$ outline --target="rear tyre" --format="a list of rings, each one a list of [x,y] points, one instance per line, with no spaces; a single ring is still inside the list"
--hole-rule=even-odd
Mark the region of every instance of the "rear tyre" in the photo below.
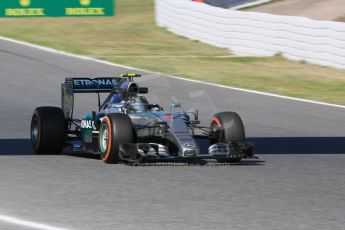
[[[100,126],[99,135],[99,150],[101,158],[105,163],[118,163],[120,160],[120,144],[132,143],[134,135],[133,126],[131,121],[129,117],[125,114],[116,113],[114,114],[110,114],[105,116]]]
[[[221,112],[216,114],[215,114],[211,122],[210,129],[211,127],[211,132],[215,133],[215,138],[214,142],[222,142],[226,143],[231,142],[245,142],[245,132],[242,120],[238,114],[234,112]],[[236,163],[242,160],[240,159],[242,158],[236,158],[234,159],[221,159],[217,160],[218,162],[223,163]]]
[[[31,124],[31,141],[34,151],[38,154],[54,154],[61,153],[63,149],[65,141],[66,127],[66,123],[65,118],[63,112],[61,108],[53,107],[40,107],[36,108],[32,117]]]

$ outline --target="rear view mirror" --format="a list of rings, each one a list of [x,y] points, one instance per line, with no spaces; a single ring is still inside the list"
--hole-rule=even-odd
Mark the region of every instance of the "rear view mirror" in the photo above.
[[[170,105],[170,107],[174,108],[178,108],[181,107],[181,103],[177,102],[172,102]]]

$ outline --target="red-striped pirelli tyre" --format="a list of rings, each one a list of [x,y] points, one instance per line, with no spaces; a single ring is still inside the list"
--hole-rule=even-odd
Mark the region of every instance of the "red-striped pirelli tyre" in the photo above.
[[[39,107],[34,110],[31,122],[31,142],[35,153],[40,154],[57,154],[62,152],[64,145],[65,141],[66,129],[66,121],[63,112],[61,108],[53,107]]]
[[[105,163],[119,163],[120,159],[120,144],[133,143],[133,139],[134,135],[133,126],[130,118],[125,114],[118,113],[109,114],[105,116],[101,123],[99,133],[99,150],[101,158]]]
[[[234,112],[222,112],[215,114],[212,119],[210,127],[212,132],[216,133],[216,142],[245,142],[245,132],[242,120],[238,114]],[[238,162],[242,159],[239,158],[235,158],[237,159],[228,160],[225,162]],[[225,160],[219,160],[222,162]]]
[[[234,112],[221,112],[214,115],[212,120],[211,123],[211,130],[213,130],[215,126],[219,128],[220,131],[217,137],[219,142],[244,142],[245,140],[245,132],[242,120],[238,114]]]

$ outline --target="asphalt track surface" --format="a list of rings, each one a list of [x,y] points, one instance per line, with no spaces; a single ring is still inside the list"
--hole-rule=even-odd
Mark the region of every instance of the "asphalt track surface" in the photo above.
[[[60,83],[67,77],[115,76],[126,69],[51,53],[5,41],[0,40],[0,107],[0,214],[68,229],[260,229],[264,230],[293,229],[344,229],[345,223],[345,135],[345,109],[261,95],[169,78],[147,72],[140,81],[142,86],[150,86],[150,100],[166,106],[172,99],[181,101],[185,109],[199,108],[203,123],[207,124],[213,113],[219,111],[237,111],[241,116],[245,125],[248,138],[256,144],[260,160],[248,160],[239,165],[216,166],[211,163],[207,166],[190,166],[180,165],[132,167],[125,165],[107,165],[97,158],[88,155],[72,154],[41,156],[33,155],[29,140],[29,128],[31,115],[35,107],[45,105],[60,106]],[[91,97],[77,97],[77,111],[88,111],[95,107],[97,101],[95,95]],[[0,221],[0,229],[27,229],[8,223]]]

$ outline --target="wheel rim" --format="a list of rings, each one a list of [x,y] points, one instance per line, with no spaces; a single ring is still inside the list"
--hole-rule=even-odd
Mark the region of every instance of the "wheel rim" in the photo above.
[[[109,130],[107,125],[105,124],[103,124],[101,128],[100,135],[100,139],[99,141],[101,153],[102,157],[104,157],[104,155],[108,147],[109,139]]]
[[[38,144],[39,138],[39,121],[37,117],[35,116],[32,121],[31,126],[31,140],[33,145],[36,146]]]

